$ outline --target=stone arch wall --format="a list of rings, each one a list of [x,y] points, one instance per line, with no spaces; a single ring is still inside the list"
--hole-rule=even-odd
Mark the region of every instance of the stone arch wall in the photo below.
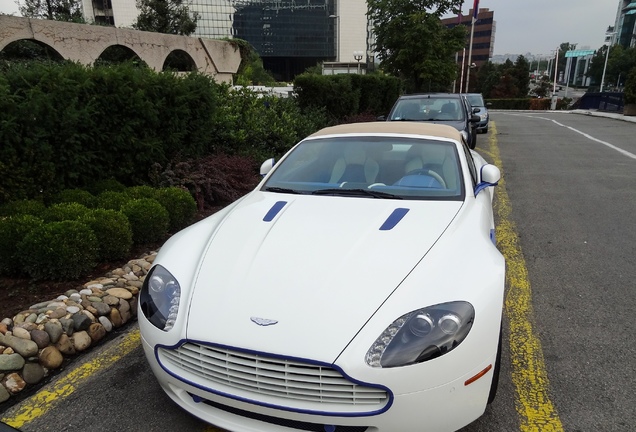
[[[35,40],[49,46],[56,51],[64,58],[87,65],[92,65],[107,47],[119,44],[130,49],[150,67],[157,71],[161,71],[165,60],[172,51],[179,49],[189,54],[199,72],[213,76],[217,82],[232,82],[232,74],[236,73],[240,64],[240,55],[239,50],[226,41],[156,33],[110,27],[25,18],[0,15],[0,51],[10,43],[25,39]]]

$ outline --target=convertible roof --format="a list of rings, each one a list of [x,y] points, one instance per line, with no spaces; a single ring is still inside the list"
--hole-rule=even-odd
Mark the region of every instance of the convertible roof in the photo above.
[[[325,128],[314,133],[309,137],[314,137],[328,135],[353,134],[399,134],[422,135],[434,136],[453,139],[461,142],[461,135],[456,129],[449,125],[404,121],[383,121],[379,122],[366,122],[346,124]]]

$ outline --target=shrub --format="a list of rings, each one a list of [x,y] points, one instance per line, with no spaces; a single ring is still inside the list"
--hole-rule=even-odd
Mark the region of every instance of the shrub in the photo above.
[[[77,189],[65,189],[54,195],[51,201],[53,203],[78,203],[83,205],[89,208],[94,208],[97,202],[96,197],[89,192],[85,190]]]
[[[624,104],[636,104],[636,66],[629,71],[625,84],[624,95]]]
[[[90,209],[83,205],[78,203],[71,202],[69,203],[64,203],[54,204],[47,208],[45,212],[42,214],[42,218],[47,222],[52,222],[70,220],[78,220],[86,216],[90,211]]]
[[[132,244],[132,230],[129,222],[126,216],[119,211],[102,209],[94,209],[79,221],[90,227],[96,236],[98,243],[98,254],[97,258],[100,260],[114,260],[126,258],[129,255]]]
[[[157,192],[157,199],[160,203],[169,213],[169,232],[175,232],[189,225],[192,221],[197,211],[197,205],[191,194],[185,189],[174,187],[161,188]]]
[[[98,249],[96,236],[88,226],[81,222],[68,220],[45,224],[30,231],[18,245],[18,253],[24,265],[26,272],[34,279],[68,280],[75,279],[88,273],[95,267]]]
[[[18,200],[16,201],[12,201],[0,206],[0,217],[3,217],[17,215],[23,215],[27,214],[29,215],[38,216],[42,215],[46,211],[46,207],[41,201],[33,200]]]
[[[123,192],[127,189],[123,184],[118,181],[114,179],[107,179],[101,180],[96,182],[89,186],[88,190],[94,195],[98,195],[106,191]]]
[[[97,196],[97,208],[108,209],[119,211],[123,205],[131,200],[130,196],[123,192],[108,191],[104,191]]]
[[[125,190],[125,194],[134,199],[151,198],[156,198],[157,194],[157,190],[150,186],[145,185],[136,186],[130,187]]]
[[[28,234],[34,229],[43,225],[42,219],[36,217],[28,214],[20,214],[8,218],[0,219],[0,274],[15,275],[23,273],[22,265],[17,246],[24,238]]]
[[[133,237],[133,241],[138,244],[152,243],[161,240],[167,235],[169,223],[169,216],[168,212],[157,200],[149,198],[143,198],[130,201],[123,206],[121,210],[123,214],[127,217],[132,229]]]
[[[186,187],[194,197],[200,211],[207,206],[215,206],[232,202],[253,189],[261,179],[257,174],[254,160],[244,156],[231,156],[223,154],[216,154],[192,160],[170,164],[164,169],[158,164],[153,165],[153,172],[149,175],[159,186],[170,185]]]

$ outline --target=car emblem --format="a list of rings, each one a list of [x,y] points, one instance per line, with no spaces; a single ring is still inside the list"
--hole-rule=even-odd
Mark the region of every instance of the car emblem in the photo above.
[[[273,325],[278,323],[278,321],[276,320],[263,318],[255,317],[250,317],[251,321],[259,325],[260,326],[268,326]]]

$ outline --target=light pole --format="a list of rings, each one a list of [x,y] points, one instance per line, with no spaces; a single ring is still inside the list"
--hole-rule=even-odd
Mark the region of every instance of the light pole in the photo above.
[[[361,72],[360,69],[360,62],[363,57],[363,52],[361,51],[354,51],[353,54],[354,59],[358,62],[357,68],[357,72],[358,76]]]
[[[601,94],[603,92],[605,77],[608,60],[609,54],[609,52],[613,43],[614,35],[618,34],[615,32],[610,32],[611,27],[609,27],[607,32],[605,33],[606,37],[609,36],[609,45],[607,48],[607,50],[604,65],[600,90]]]
[[[557,105],[557,102],[558,98],[556,93],[556,89],[558,69],[558,57],[559,49],[558,47],[555,51],[554,68],[554,76],[553,91],[551,103],[551,110],[555,110]]]
[[[332,19],[336,19],[336,62],[340,62],[340,45],[339,47],[340,39],[340,16],[338,15],[329,15],[328,19],[329,18]]]

